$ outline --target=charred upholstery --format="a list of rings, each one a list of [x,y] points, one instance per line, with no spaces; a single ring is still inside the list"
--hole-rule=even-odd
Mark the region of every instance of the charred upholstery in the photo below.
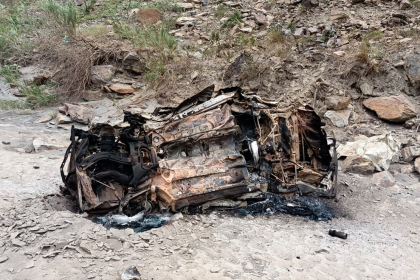
[[[61,168],[63,181],[72,194],[77,198],[80,208],[85,211],[108,211],[113,209],[138,211],[153,208],[179,210],[187,206],[200,204],[214,199],[235,197],[242,194],[256,191],[282,193],[286,195],[319,194],[331,197],[335,195],[336,173],[335,142],[326,137],[320,117],[309,107],[298,108],[292,107],[282,108],[276,103],[263,100],[256,95],[246,94],[239,88],[229,88],[215,92],[213,85],[183,102],[176,108],[157,108],[152,115],[135,114],[125,111],[124,127],[115,128],[105,124],[93,126],[87,132],[72,128],[71,141]],[[67,172],[63,172],[67,163]]]

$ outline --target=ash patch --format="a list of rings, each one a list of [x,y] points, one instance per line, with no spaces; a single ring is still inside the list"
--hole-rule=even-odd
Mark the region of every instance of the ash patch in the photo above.
[[[301,197],[287,198],[278,194],[266,193],[264,200],[258,201],[240,209],[232,210],[232,213],[236,216],[243,217],[247,215],[271,215],[279,213],[307,217],[312,220],[321,221],[327,221],[333,219],[334,215],[328,206],[318,199],[313,197]]]
[[[162,226],[171,220],[171,215],[163,215],[151,214],[145,215],[141,212],[136,215],[131,217],[123,215],[112,215],[98,216],[93,218],[93,221],[99,224],[102,224],[106,229],[114,228],[121,229],[132,228],[136,233],[143,232],[149,230],[153,228],[157,228]]]

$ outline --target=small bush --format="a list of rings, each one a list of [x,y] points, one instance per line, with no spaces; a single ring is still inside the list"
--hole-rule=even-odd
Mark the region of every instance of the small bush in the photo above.
[[[240,11],[235,11],[228,19],[228,20],[223,23],[221,27],[222,28],[232,28],[236,25],[240,24],[242,20],[242,16]]]

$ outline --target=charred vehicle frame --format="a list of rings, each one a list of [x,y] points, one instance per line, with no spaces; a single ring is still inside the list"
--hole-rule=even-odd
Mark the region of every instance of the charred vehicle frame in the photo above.
[[[159,107],[151,114],[124,113],[124,123],[118,127],[102,124],[91,125],[88,132],[72,127],[69,147],[66,152],[61,168],[62,179],[66,187],[76,198],[81,210],[91,212],[107,212],[114,210],[130,214],[142,211],[180,211],[188,207],[223,198],[235,198],[254,193],[264,196],[265,193],[279,193],[287,197],[307,194],[335,197],[337,189],[337,162],[334,139],[326,136],[321,119],[310,106],[281,108],[276,102],[266,101],[256,95],[246,93],[240,88],[227,88],[214,92],[214,86],[210,86],[192,97],[187,99],[175,108]]]

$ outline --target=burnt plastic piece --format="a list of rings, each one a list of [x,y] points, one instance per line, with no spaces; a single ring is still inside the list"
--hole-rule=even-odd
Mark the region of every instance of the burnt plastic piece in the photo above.
[[[329,230],[329,235],[335,237],[337,237],[343,239],[347,239],[347,235],[348,236],[346,233],[339,231],[333,230]]]

